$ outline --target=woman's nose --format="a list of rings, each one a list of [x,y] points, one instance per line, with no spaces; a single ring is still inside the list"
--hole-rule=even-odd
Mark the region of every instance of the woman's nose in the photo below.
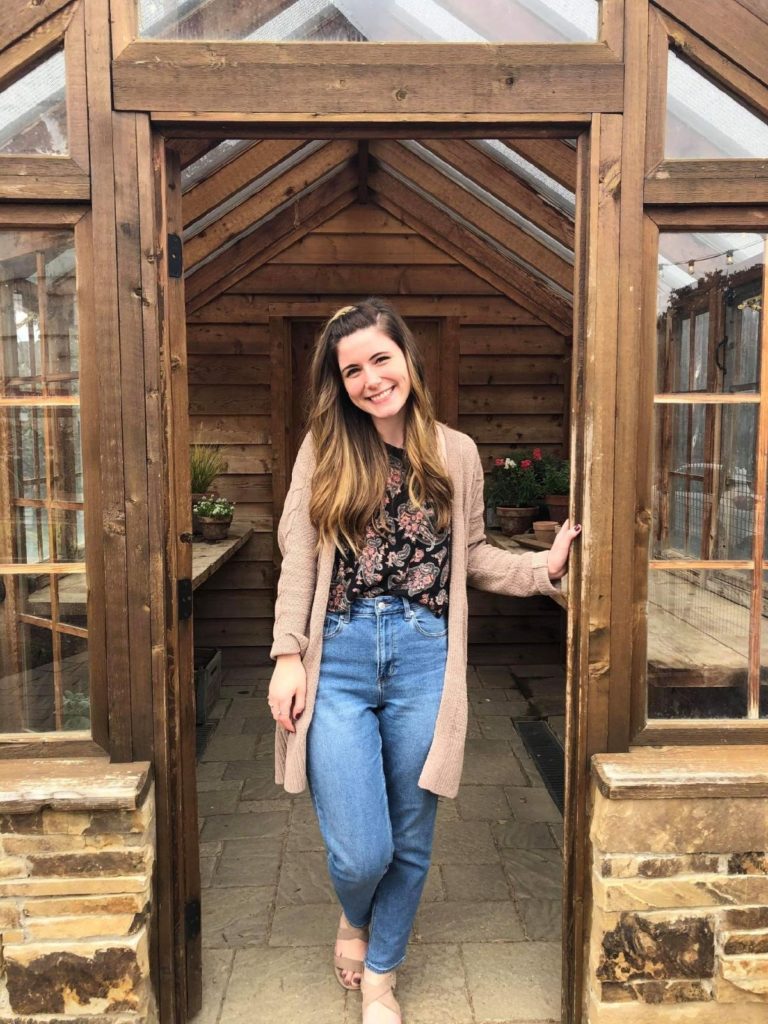
[[[375,367],[364,367],[363,372],[364,376],[364,380],[366,387],[369,387],[377,385],[381,379]]]

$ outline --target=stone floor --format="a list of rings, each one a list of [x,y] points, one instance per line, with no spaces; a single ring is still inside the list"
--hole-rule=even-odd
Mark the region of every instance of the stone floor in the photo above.
[[[562,734],[563,672],[551,666],[518,668],[492,667],[469,668],[470,722],[462,786],[457,800],[440,800],[432,867],[405,963],[398,973],[398,993],[407,1024],[540,1024],[559,1020],[562,820],[511,724],[516,716],[542,715]],[[218,722],[198,766],[203,910],[204,1003],[195,1024],[355,1024],[360,1020],[360,996],[340,989],[332,974],[329,959],[339,911],[327,874],[320,836],[307,793],[292,799],[273,783],[273,724],[265,706],[269,669],[233,669],[225,673],[222,696],[213,712]]]

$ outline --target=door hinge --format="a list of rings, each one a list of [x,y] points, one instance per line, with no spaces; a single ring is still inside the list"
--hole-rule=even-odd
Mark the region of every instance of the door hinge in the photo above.
[[[193,613],[193,595],[192,580],[188,578],[181,578],[177,580],[178,588],[178,617],[180,621],[191,618]]]
[[[195,940],[200,935],[201,929],[201,901],[197,899],[187,901],[185,908],[185,937],[186,941]]]
[[[182,245],[182,241],[179,234],[169,233],[167,237],[167,248],[168,274],[170,278],[181,278],[183,269]]]

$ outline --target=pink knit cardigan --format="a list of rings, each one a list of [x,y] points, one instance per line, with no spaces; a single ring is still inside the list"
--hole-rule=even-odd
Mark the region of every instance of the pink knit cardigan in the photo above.
[[[549,580],[546,551],[515,555],[488,544],[485,539],[484,506],[484,475],[476,444],[466,435],[439,423],[438,431],[442,455],[453,483],[447,655],[444,688],[432,742],[418,785],[439,795],[455,797],[460,781],[467,724],[467,690],[466,681],[468,616],[467,585],[509,596],[555,595],[560,587]],[[278,541],[283,557],[275,609],[274,640],[270,653],[272,658],[288,653],[299,653],[307,673],[306,709],[297,722],[295,734],[276,726],[276,782],[292,793],[302,792],[306,785],[306,740],[313,713],[322,652],[322,635],[335,553],[330,545],[316,554],[317,533],[309,518],[309,496],[315,464],[313,440],[307,435],[298,454],[278,530]]]

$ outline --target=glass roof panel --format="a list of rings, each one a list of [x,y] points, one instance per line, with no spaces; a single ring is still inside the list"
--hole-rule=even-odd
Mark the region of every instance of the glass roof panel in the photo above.
[[[668,307],[671,293],[690,286],[695,286],[701,278],[716,271],[731,275],[758,262],[762,262],[764,257],[764,236],[754,233],[732,232],[664,232],[659,236],[658,292],[659,314]]]
[[[723,90],[707,77],[670,51],[668,71],[666,135],[665,155],[670,158],[768,158],[768,124]]]
[[[551,204],[573,219],[575,215],[575,194],[561,185],[554,179],[528,161],[514,150],[514,139],[510,139],[507,144],[498,140],[473,140],[474,144],[498,160],[501,164],[521,178]]]
[[[224,140],[181,171],[182,190],[185,191],[211,175],[221,167],[247,148],[252,144],[252,140],[246,139],[236,139],[232,140]]]
[[[356,0],[260,0],[246,4],[241,0],[138,0],[140,36],[152,38],[349,41],[548,42],[593,41],[598,38],[598,0],[486,0],[485,4],[472,0]]]
[[[64,52],[61,48],[0,92],[0,154],[14,154],[50,155],[68,153]]]

